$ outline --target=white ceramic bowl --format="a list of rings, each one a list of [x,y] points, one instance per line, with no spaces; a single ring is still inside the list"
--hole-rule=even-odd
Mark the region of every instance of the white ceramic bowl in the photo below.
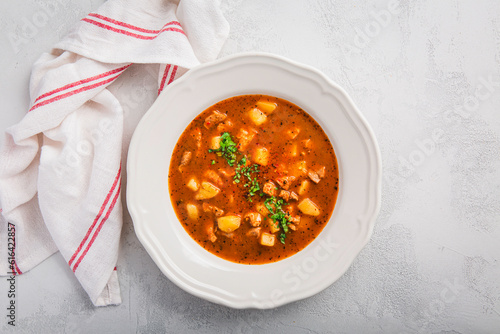
[[[381,159],[375,137],[368,125],[344,90],[335,84],[317,70],[274,55],[253,53],[236,55],[196,67],[164,90],[139,124],[133,136],[128,155],[127,202],[137,236],[156,264],[169,279],[187,292],[213,302],[236,308],[271,308],[314,295],[335,282],[348,268],[359,252],[369,240],[380,205],[381,193]],[[177,140],[192,119],[208,107],[224,99],[241,94],[265,94],[283,98],[303,108],[320,124],[330,139],[338,159],[340,176],[338,200],[331,219],[319,236],[301,252],[279,262],[261,265],[241,265],[224,260],[206,251],[191,238],[178,221],[170,201],[167,181],[170,158]]]

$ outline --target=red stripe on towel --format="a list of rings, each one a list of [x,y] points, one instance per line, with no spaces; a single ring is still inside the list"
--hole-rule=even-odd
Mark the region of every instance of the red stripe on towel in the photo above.
[[[159,33],[153,36],[147,36],[141,35],[127,31],[122,29],[118,29],[102,23],[93,20],[91,19],[85,18],[81,20],[83,21],[92,24],[104,29],[115,32],[123,34],[127,36],[137,38],[137,39],[150,40],[154,39],[157,37],[162,33],[166,31],[172,31],[181,33],[185,35],[186,35],[184,31],[181,29],[173,27],[166,27],[161,29]]]
[[[162,30],[156,30],[146,29],[139,27],[123,22],[95,13],[91,13],[87,15],[90,16],[95,17],[114,24],[141,32],[148,33],[158,34]],[[174,25],[181,26],[179,22],[177,21],[173,21],[166,23],[162,28],[162,29],[167,26],[172,25]]]
[[[116,73],[122,71],[123,71],[131,65],[130,63],[129,65],[122,67],[91,77],[77,81],[67,85],[61,87],[46,93],[39,96],[34,102],[35,103],[39,100],[54,94],[73,87],[99,79]]]
[[[120,163],[120,167],[112,185],[112,186],[107,195],[99,211],[92,224],[88,230],[85,236],[81,242],[79,246],[75,252],[72,256],[68,263],[71,267],[71,265],[75,258],[81,250],[86,242],[105,209],[117,184],[120,179],[121,171],[121,165]]]
[[[120,184],[106,215],[101,221],[101,222],[98,227],[84,251],[76,263],[73,268],[74,273],[77,269],[79,265],[86,255],[95,240],[100,232],[101,229],[109,217],[115,205],[120,194],[121,188],[121,184]]]
[[[56,96],[52,98],[36,104],[31,107],[28,112],[32,111],[38,108],[57,101],[84,91],[90,90],[109,83],[113,81],[119,77],[121,73],[119,74],[114,76],[106,80],[87,86],[71,91],[67,93]]]
[[[178,68],[178,66],[174,66],[173,70],[168,83],[166,84],[168,85],[172,83],[175,78],[176,72]]]
[[[169,64],[167,64],[161,81],[160,86],[158,90],[158,95],[160,94],[164,87],[169,70],[171,65]]]

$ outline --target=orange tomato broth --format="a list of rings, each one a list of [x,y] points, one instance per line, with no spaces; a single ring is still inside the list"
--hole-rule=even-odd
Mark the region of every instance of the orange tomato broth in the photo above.
[[[335,206],[339,184],[338,163],[332,146],[328,138],[317,122],[301,108],[281,98],[263,95],[243,95],[229,98],[219,102],[199,114],[188,126],[179,138],[171,158],[168,178],[171,201],[178,219],[188,234],[206,250],[224,259],[241,264],[264,264],[278,261],[294,255],[313,241],[321,232],[329,220]],[[276,186],[278,195],[284,189],[275,181],[285,176],[296,176],[287,191],[296,193],[298,200],[289,199],[282,208],[287,214],[287,219],[301,220],[285,233],[282,227],[279,232],[271,233],[271,227],[276,224],[263,207],[264,200],[272,197],[262,192],[263,186],[270,181]],[[254,166],[256,150],[264,148],[269,152],[267,165],[258,165],[259,172],[250,175],[258,181],[260,189],[254,196],[248,196],[248,188],[243,185],[247,180],[242,174],[241,183],[235,183],[234,174],[239,162],[244,155],[249,161],[244,166]],[[210,150],[213,138],[220,136],[226,131],[237,145],[236,161],[232,168],[225,158]],[[232,232],[223,232],[218,225],[218,218],[230,215],[241,218],[240,226]],[[216,196],[206,199],[197,199],[201,182],[209,182],[220,190]],[[319,210],[319,215],[315,216],[303,213],[297,206],[308,197]],[[254,228],[244,217],[249,213],[257,213],[262,212],[258,236]],[[250,116],[250,111],[256,108],[266,116],[263,124],[257,125]],[[270,102],[277,107],[269,113],[258,109],[258,101]],[[261,239],[264,234],[275,235],[274,246],[263,245]],[[255,136],[246,147],[239,142],[243,142],[242,129]],[[206,121],[215,111],[227,116],[221,121]],[[324,175],[317,184],[313,180],[315,171],[319,171],[324,166]],[[188,188],[187,184],[192,178],[199,187]],[[308,184],[307,189],[299,194],[304,181]],[[284,234],[284,245],[279,239]],[[184,161],[190,155],[188,163]],[[192,215],[188,214],[188,205]],[[275,201],[281,198],[276,195]]]

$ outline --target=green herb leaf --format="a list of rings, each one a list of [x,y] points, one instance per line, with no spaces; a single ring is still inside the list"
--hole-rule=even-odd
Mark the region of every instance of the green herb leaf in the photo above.
[[[264,201],[264,204],[270,213],[269,213],[268,217],[272,219],[277,226],[283,231],[280,235],[280,242],[285,244],[286,233],[288,233],[289,229],[288,225],[290,224],[290,218],[288,214],[283,210],[282,206],[287,204],[281,199],[277,199],[273,195]]]
[[[236,144],[232,139],[230,133],[226,132],[221,135],[220,143],[220,147],[217,149],[208,149],[209,153],[216,152],[217,155],[220,156],[224,157],[228,163],[231,167],[233,166],[236,160],[237,145]]]

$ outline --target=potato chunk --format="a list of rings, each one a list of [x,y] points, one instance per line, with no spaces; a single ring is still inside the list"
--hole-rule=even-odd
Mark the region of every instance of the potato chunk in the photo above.
[[[213,150],[216,150],[220,148],[220,144],[221,136],[214,136],[216,137],[212,137],[210,141],[209,148]]]
[[[258,164],[264,166],[268,165],[270,153],[265,147],[258,147],[254,152],[253,157],[253,161]]]
[[[268,114],[272,113],[276,108],[277,106],[277,104],[272,102],[261,100],[256,103],[258,109],[259,109],[265,113]]]
[[[256,209],[261,215],[266,216],[270,213],[264,204],[265,203],[259,203],[256,205]]]
[[[255,125],[259,126],[266,122],[267,118],[267,117],[260,109],[256,108],[252,108],[248,113],[249,117]]]
[[[195,197],[196,200],[202,200],[211,198],[216,196],[220,191],[221,190],[214,185],[209,182],[205,181],[201,183],[201,187]]]
[[[199,217],[198,209],[197,206],[191,203],[188,203],[186,206],[186,208],[189,219],[193,220],[197,220]]]
[[[218,226],[221,231],[228,233],[232,232],[240,227],[241,221],[241,217],[237,216],[225,216],[217,219]]]
[[[274,234],[270,234],[265,232],[264,231],[261,235],[260,241],[261,245],[268,246],[270,247],[274,246],[276,237],[275,236]]]
[[[313,201],[308,198],[307,198],[303,200],[298,204],[298,206],[299,210],[305,214],[313,216],[317,216],[321,213],[318,207]]]
[[[298,190],[298,194],[300,195],[304,195],[308,189],[310,185],[310,182],[307,180],[303,180]]]
[[[196,178],[192,177],[187,183],[187,187],[194,191],[198,191],[200,186]]]
[[[270,231],[271,233],[275,233],[279,231],[280,229],[278,222],[276,222],[271,219],[267,220],[269,221],[269,225]]]

